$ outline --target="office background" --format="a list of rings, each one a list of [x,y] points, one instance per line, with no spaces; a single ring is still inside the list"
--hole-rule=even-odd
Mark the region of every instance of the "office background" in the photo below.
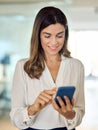
[[[13,75],[16,63],[19,59],[24,58],[29,56],[29,54],[30,40],[35,16],[39,10],[40,9],[45,6],[55,6],[60,8],[66,15],[68,19],[69,31],[69,47],[73,57],[80,59],[83,63],[85,67],[85,88],[86,108],[86,112],[82,123],[78,128],[77,126],[77,130],[98,130],[98,111],[97,113],[98,105],[98,0],[0,0],[0,130],[18,130],[10,123],[9,113],[11,106],[11,95],[12,83]]]

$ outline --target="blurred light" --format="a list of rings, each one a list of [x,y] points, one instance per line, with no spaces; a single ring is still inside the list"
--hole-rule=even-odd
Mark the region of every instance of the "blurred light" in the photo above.
[[[68,4],[72,4],[73,2],[73,0],[63,0]]]
[[[94,10],[95,14],[97,14],[98,16],[98,7],[95,7]]]

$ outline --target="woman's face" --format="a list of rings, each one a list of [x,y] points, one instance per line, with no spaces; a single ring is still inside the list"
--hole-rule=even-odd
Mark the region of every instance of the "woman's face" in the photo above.
[[[41,31],[40,36],[41,44],[46,56],[49,56],[58,55],[59,52],[62,48],[64,44],[65,36],[65,30],[64,26],[58,23],[54,24],[52,24],[47,27]]]

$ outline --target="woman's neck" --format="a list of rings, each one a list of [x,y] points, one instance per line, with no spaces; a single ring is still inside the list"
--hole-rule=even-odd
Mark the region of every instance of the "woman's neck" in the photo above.
[[[60,62],[61,60],[61,56],[60,55],[56,55],[54,56],[50,56],[52,57],[46,56],[46,63],[51,62],[51,63],[56,62]]]

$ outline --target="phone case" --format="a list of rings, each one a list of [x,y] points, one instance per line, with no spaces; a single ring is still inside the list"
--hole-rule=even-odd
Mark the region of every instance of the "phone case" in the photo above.
[[[55,100],[59,107],[61,107],[56,97],[59,96],[60,96],[65,104],[66,106],[66,100],[65,102],[64,96],[67,96],[70,100],[71,101],[72,100],[75,89],[75,86],[62,86],[58,88],[55,98]]]

